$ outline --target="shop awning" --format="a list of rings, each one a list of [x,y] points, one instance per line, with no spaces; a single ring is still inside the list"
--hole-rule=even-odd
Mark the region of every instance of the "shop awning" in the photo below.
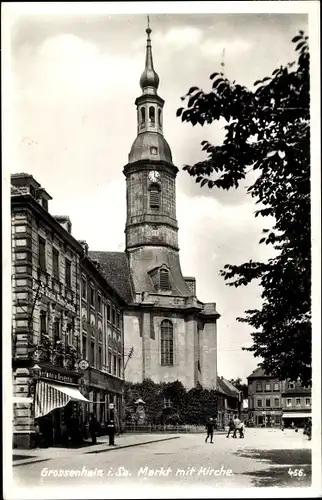
[[[307,418],[312,416],[313,415],[309,412],[305,412],[301,413],[297,412],[291,412],[287,413],[283,413],[282,416],[283,419],[288,418],[296,419],[297,418]]]
[[[60,384],[49,384],[48,382],[48,386],[49,385],[55,389],[70,397],[70,400],[76,401],[91,402],[83,396],[78,389],[71,386],[68,386]]]
[[[35,394],[35,418],[39,418],[49,413],[57,408],[65,407],[71,400],[78,401],[89,402],[76,388],[60,384],[51,384],[41,380],[37,382]]]

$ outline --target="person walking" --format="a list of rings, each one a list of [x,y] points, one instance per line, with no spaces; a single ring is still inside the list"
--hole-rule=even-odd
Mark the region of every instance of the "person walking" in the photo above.
[[[91,436],[92,442],[92,444],[96,444],[97,440],[96,439],[96,435],[98,428],[98,424],[96,419],[94,415],[92,412],[91,417],[89,424],[89,431]]]
[[[238,431],[239,429],[239,436],[240,438],[244,438],[244,430],[245,428],[244,423],[242,420],[240,424]]]
[[[241,420],[239,419],[237,413],[234,417],[233,424],[234,422],[234,429],[233,438],[237,438],[237,429],[238,431],[241,423]]]
[[[228,439],[230,435],[231,432],[233,435],[235,427],[234,424],[234,422],[232,418],[231,417],[228,423],[228,432],[226,436]]]
[[[214,444],[213,443],[213,439],[214,423],[212,418],[209,418],[209,420],[207,424],[206,423],[207,436],[205,440],[205,442],[207,442],[209,437],[210,437],[210,443]]]

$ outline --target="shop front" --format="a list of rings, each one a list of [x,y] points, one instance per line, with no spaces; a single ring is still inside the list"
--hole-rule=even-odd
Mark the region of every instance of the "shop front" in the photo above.
[[[106,428],[107,424],[110,419],[114,419],[118,432],[123,430],[123,380],[119,379],[108,374],[90,367],[84,374],[84,378],[82,386],[82,394],[88,399],[89,403],[81,405],[81,420],[87,429],[88,425],[92,412],[100,426],[102,435],[106,433]]]
[[[267,411],[255,412],[254,418],[255,416],[255,426],[260,427],[279,427],[281,424],[281,411],[277,411],[273,410],[270,411],[266,410]]]
[[[79,381],[81,374],[74,372],[69,372],[62,369],[59,370],[40,366],[39,375],[35,381],[34,394],[34,412],[35,436],[36,446],[64,446],[71,442],[81,441],[82,437],[80,422],[80,402],[88,405],[89,401],[82,395],[79,389]]]
[[[284,412],[282,416],[283,422],[285,428],[294,428],[292,427],[300,428],[304,428],[304,427],[306,423],[307,419],[312,417],[312,415],[310,411],[299,411],[297,412]]]

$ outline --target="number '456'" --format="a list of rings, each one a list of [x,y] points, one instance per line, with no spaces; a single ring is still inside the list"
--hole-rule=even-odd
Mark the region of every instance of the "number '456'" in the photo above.
[[[303,477],[305,475],[303,469],[295,469],[289,468],[288,473],[290,476],[295,477]]]

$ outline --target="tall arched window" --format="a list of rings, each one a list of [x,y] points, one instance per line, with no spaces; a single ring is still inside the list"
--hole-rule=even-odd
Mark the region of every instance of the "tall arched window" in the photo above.
[[[171,321],[167,320],[163,320],[161,324],[161,366],[173,366],[173,325]]]
[[[162,126],[161,115],[162,117],[162,112],[160,108],[158,110],[158,124],[160,128]]]
[[[159,210],[160,208],[160,204],[161,192],[160,187],[156,184],[152,184],[149,189],[150,200],[150,208],[154,210]]]
[[[150,106],[149,109],[149,123],[151,126],[155,126],[155,108],[152,106]]]
[[[141,111],[141,125],[144,125],[145,123],[145,109],[143,106],[140,111]]]

